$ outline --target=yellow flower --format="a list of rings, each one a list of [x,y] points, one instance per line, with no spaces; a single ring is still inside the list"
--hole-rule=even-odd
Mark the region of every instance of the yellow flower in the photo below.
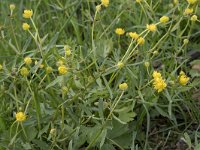
[[[182,70],[179,74],[178,79],[179,79],[179,83],[182,85],[186,85],[188,82],[190,78],[186,76],[184,72]]]
[[[154,71],[153,74],[153,78],[162,78],[161,73],[160,73],[156,71]]]
[[[66,56],[70,56],[71,54],[71,50],[69,49],[65,51]]]
[[[142,37],[140,37],[137,41],[137,42],[139,45],[143,45],[145,43],[145,39]]]
[[[12,12],[15,8],[15,4],[10,4],[10,9]]]
[[[121,83],[123,84],[119,84],[119,89],[124,91],[124,89],[125,91],[128,87],[127,83]]]
[[[109,0],[101,0],[101,4],[106,7],[108,7],[109,3]]]
[[[30,65],[32,63],[32,59],[30,57],[26,57],[25,56],[24,61],[26,65]]]
[[[184,12],[184,15],[189,15],[193,13],[193,8],[186,8]]]
[[[161,78],[155,78],[153,83],[154,89],[158,91],[159,92],[163,91],[167,86],[167,85],[163,79]]]
[[[153,32],[156,31],[157,28],[155,24],[149,24],[151,25],[147,24],[146,27],[149,31]]]
[[[0,63],[0,70],[4,69],[3,68],[3,67]]]
[[[25,77],[29,74],[29,70],[25,67],[22,67],[20,70],[20,74]]]
[[[52,67],[49,66],[46,68],[46,72],[47,74],[52,72],[53,71]]]
[[[193,22],[197,21],[197,15],[193,15],[191,18],[191,21],[195,21]]]
[[[163,23],[167,23],[169,21],[169,17],[167,16],[163,16],[160,18],[160,22]]]
[[[139,3],[143,0],[136,0],[137,3]]]
[[[175,5],[179,3],[179,0],[175,0],[173,1]]]
[[[117,63],[117,67],[120,69],[124,67],[124,63],[120,61],[120,62]]]
[[[137,40],[139,37],[139,35],[135,32],[129,32],[129,35],[132,39]]]
[[[26,114],[25,116],[24,112],[17,112],[15,118],[16,116],[16,121],[21,122],[25,121],[26,119]]]
[[[187,1],[189,4],[193,4],[197,2],[197,0],[187,0]]]
[[[117,28],[115,31],[115,33],[119,35],[123,35],[125,32],[125,30],[121,28]]]
[[[22,27],[24,31],[25,30],[29,30],[30,26],[28,23],[23,23]]]
[[[68,72],[68,68],[66,66],[62,65],[58,67],[58,71],[60,75],[64,75]]]
[[[32,17],[33,13],[33,11],[31,10],[24,10],[23,17],[28,19]]]

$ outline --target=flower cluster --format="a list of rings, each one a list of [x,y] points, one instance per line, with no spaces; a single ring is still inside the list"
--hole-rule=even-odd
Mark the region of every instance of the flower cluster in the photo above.
[[[154,89],[158,91],[159,92],[163,91],[167,86],[166,82],[164,81],[166,80],[163,80],[162,76],[159,72],[155,71],[153,73],[153,79],[154,77],[153,82]]]

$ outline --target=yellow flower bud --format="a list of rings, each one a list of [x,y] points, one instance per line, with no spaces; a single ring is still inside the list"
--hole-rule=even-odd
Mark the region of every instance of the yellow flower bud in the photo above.
[[[184,45],[186,45],[190,42],[189,41],[188,39],[184,39],[183,41]]]
[[[150,65],[150,63],[149,62],[145,62],[144,64],[147,69]]]
[[[32,59],[30,57],[26,57],[25,56],[24,61],[26,65],[30,65],[32,63]]]
[[[120,62],[117,63],[117,67],[120,69],[124,67],[124,63],[120,61]]]
[[[29,30],[30,26],[28,23],[23,23],[22,27],[24,31],[25,30]]]
[[[20,70],[20,74],[25,77],[28,76],[29,72],[29,71],[26,67],[22,67]]]
[[[127,83],[121,83],[123,84],[119,84],[119,89],[124,91],[124,89],[125,91],[128,87]]]
[[[160,22],[163,23],[167,23],[169,21],[169,17],[167,16],[163,16],[160,18]]]
[[[191,18],[191,21],[195,21],[193,22],[197,21],[197,15],[193,15]]]
[[[12,12],[15,8],[15,4],[10,4],[10,9]]]
[[[96,8],[96,10],[97,12],[101,10],[101,5],[97,5]]]

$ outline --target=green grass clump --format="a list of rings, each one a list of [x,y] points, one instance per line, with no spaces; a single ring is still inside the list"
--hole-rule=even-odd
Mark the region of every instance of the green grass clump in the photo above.
[[[66,149],[71,150],[92,149],[113,150],[168,149],[176,149],[181,142],[185,144],[185,148],[198,150],[200,146],[199,138],[200,108],[198,91],[200,82],[198,52],[200,47],[199,42],[199,1],[193,0],[156,1],[150,0],[61,0],[50,1],[52,0],[19,1],[3,0],[0,5],[0,100],[0,149],[42,149]]]

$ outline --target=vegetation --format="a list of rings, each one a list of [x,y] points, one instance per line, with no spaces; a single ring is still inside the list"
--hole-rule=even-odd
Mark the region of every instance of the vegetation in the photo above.
[[[36,0],[28,1],[18,0],[14,1],[8,0],[2,0],[0,4],[0,109],[0,150],[39,150],[63,150],[100,149],[105,150],[180,149],[200,150],[200,97],[199,93],[200,81],[199,39],[200,35],[199,29],[200,21],[198,17],[200,13],[198,0],[109,0]]]

